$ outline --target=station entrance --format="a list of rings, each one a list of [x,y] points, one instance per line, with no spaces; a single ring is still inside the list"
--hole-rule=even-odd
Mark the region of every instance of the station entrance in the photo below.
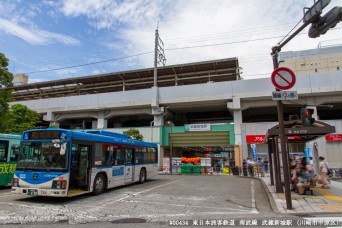
[[[215,169],[222,172],[225,167],[235,166],[235,149],[233,143],[234,134],[231,130],[231,126],[227,124],[220,127],[219,131],[214,124],[208,131],[183,131],[182,127],[173,127],[172,131],[168,132],[169,145],[164,148],[163,170],[167,172],[168,170],[172,169],[172,173],[183,173],[187,166],[191,169],[194,174],[199,174],[205,172],[211,172]],[[170,157],[172,157],[172,162],[170,165]]]

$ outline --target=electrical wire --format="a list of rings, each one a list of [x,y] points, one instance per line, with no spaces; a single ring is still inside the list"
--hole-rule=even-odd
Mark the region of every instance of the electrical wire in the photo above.
[[[144,46],[138,45],[132,46],[127,48],[127,47],[120,49],[116,49],[108,51],[104,51],[87,55],[65,58],[57,60],[51,61],[45,61],[36,63],[36,65],[62,64],[69,63],[67,64],[73,63],[77,63],[86,61],[90,58],[101,58],[105,55],[116,55],[125,53],[130,52],[130,53],[135,52],[139,52],[146,51],[150,49],[151,45],[147,44],[141,44]],[[249,30],[251,29],[238,30],[228,33],[233,35],[229,36],[231,37],[237,38],[239,34],[236,32],[240,32],[241,35],[245,33],[258,32],[268,31],[271,32],[275,32],[274,28],[276,25],[272,26],[266,26],[261,28],[266,28],[266,30]],[[215,33],[213,34],[201,35],[189,37],[192,39],[191,43],[197,42],[197,43],[201,42],[205,39],[212,39],[209,41],[214,41],[213,37],[222,35],[223,34],[229,34],[227,33]],[[164,43],[168,42],[167,46],[178,45],[185,42],[172,42],[170,44],[168,39]],[[26,65],[26,67],[31,68],[37,68],[31,65]],[[229,38],[223,36],[215,39],[222,39]],[[178,41],[189,39],[189,38],[178,39]],[[275,28],[278,30],[283,28]],[[286,25],[285,23],[280,25]],[[188,43],[191,40],[187,40]],[[139,49],[135,48],[139,46]],[[259,33],[262,34],[264,33]]]
[[[121,57],[119,58],[111,59],[100,61],[84,64],[80,64],[80,65],[64,67],[51,69],[36,71],[24,73],[25,74],[32,74],[45,72],[54,71],[60,70],[73,68],[85,66],[97,64],[107,62],[119,60],[127,58],[135,57],[147,54],[153,53],[155,51],[150,51],[152,52],[147,52],[134,55]]]
[[[165,49],[166,50],[170,50],[168,51],[175,50],[183,49],[196,48],[203,47],[216,46],[232,44],[241,43],[249,42],[253,41],[257,41],[264,40],[273,39],[281,37],[284,37],[282,36],[277,36],[273,37],[270,37],[254,39],[238,41],[230,42],[221,43],[213,44],[202,45],[190,46],[177,48],[173,48]]]
[[[83,64],[75,65],[66,67],[62,67],[44,70],[35,71],[24,73],[27,74],[31,74],[47,72],[52,71],[74,68],[102,63],[119,60],[149,54],[153,53],[155,51],[149,51],[147,52],[141,53],[134,55],[126,56],[118,58],[108,59],[107,60],[99,61]],[[243,40],[237,41],[228,42],[212,44],[199,45],[191,46],[178,47],[174,48],[168,48],[164,50],[170,51],[187,49],[198,48],[216,46],[227,45],[241,43],[251,42],[263,40],[273,39],[282,37],[284,36],[275,36],[273,37],[269,37],[254,39]],[[302,35],[307,33],[300,33],[297,35]],[[337,29],[342,29],[340,28],[334,28]]]

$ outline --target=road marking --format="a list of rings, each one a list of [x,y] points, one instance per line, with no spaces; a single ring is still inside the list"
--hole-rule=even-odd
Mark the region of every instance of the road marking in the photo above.
[[[76,224],[78,223],[82,223],[85,221],[94,221],[94,219],[97,221],[110,221],[114,218],[122,218],[139,217],[143,218],[150,217],[148,218],[183,217],[195,216],[226,215],[231,215],[252,214],[259,213],[256,208],[255,184],[254,181],[251,181],[251,197],[252,205],[251,210],[237,209],[217,207],[190,206],[185,204],[168,204],[168,205],[181,207],[198,208],[202,208],[208,211],[198,212],[193,212],[161,214],[143,214],[129,215],[125,214],[117,215],[112,215],[108,214],[107,218],[94,218],[91,212],[92,210],[99,209],[103,207],[108,207],[108,205],[117,203],[118,202],[125,202],[129,201],[129,197],[136,196],[152,190],[170,185],[185,180],[183,179],[160,185],[138,192],[122,197],[110,203],[104,204],[100,206],[94,207],[89,210],[83,211],[83,214],[73,217],[72,213],[71,215],[62,219],[66,219]],[[39,206],[19,204],[12,203],[0,202],[0,204],[4,204],[9,205],[23,207],[40,209],[47,213],[45,216],[43,212],[42,215],[45,219],[46,216],[53,218],[55,213],[49,214],[53,211],[57,211],[59,213],[69,213],[76,209],[60,206]],[[9,219],[25,219],[23,218],[37,219],[35,216],[28,216],[19,215],[12,217],[11,215]],[[147,203],[155,203],[151,201]],[[91,206],[89,205],[82,205],[85,206]],[[46,221],[50,221],[47,218]]]
[[[164,202],[166,203],[156,202],[149,201],[149,202],[144,201],[130,200],[125,200],[124,202],[132,203],[136,203],[153,204],[158,204],[162,205],[167,204],[165,205],[180,207],[195,208],[212,209],[224,210],[228,210],[244,212],[248,212],[251,210],[240,209],[236,209],[224,207],[215,207],[197,206],[193,206],[186,204],[175,204]]]
[[[153,190],[157,188],[163,187],[168,185],[176,183],[184,180],[185,179],[180,179],[182,180],[175,181],[165,184],[153,187],[149,189],[147,189],[143,191],[135,193],[119,199],[118,199],[113,202],[117,202],[125,199],[129,197],[138,195],[149,191]]]
[[[90,210],[94,210],[98,208],[106,207],[112,204],[114,204],[120,201],[122,201],[130,197],[138,195],[155,189],[158,188],[159,188],[172,184],[185,180],[183,179],[175,181],[172,182],[157,186],[153,187],[149,189],[144,190],[140,192],[135,193],[127,195],[128,196],[123,197],[109,203],[96,207]]]
[[[254,182],[252,179],[251,184],[251,196],[252,204],[252,208],[251,212],[256,214],[259,213],[257,209],[256,208],[255,192],[254,187]]]
[[[14,194],[12,193],[4,193],[6,194],[2,194],[1,193],[0,198],[11,196],[14,196]]]
[[[56,206],[41,206],[29,205],[13,203],[4,202],[0,202],[0,204],[12,206],[16,206],[20,207],[31,208],[39,209],[50,210],[60,211],[61,207],[62,209],[63,207],[62,205]],[[56,208],[57,207],[59,208]]]

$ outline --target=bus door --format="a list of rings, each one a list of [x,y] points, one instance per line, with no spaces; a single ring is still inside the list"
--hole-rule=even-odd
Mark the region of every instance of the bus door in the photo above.
[[[90,159],[91,149],[91,145],[73,144],[72,147],[71,169],[70,172],[70,188],[75,189],[89,190],[89,177],[90,177],[89,173]]]
[[[10,180],[9,179],[9,165],[7,157],[8,157],[8,153],[9,141],[1,140],[0,140],[0,186],[3,186],[8,184]]]
[[[133,164],[133,148],[126,148],[126,153],[125,170],[125,184],[133,183],[134,182],[134,178],[135,166]]]

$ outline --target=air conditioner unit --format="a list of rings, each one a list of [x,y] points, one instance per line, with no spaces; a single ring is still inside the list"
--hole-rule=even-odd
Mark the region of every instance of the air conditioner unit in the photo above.
[[[297,115],[289,115],[289,120],[298,120],[299,118],[299,116]]]

